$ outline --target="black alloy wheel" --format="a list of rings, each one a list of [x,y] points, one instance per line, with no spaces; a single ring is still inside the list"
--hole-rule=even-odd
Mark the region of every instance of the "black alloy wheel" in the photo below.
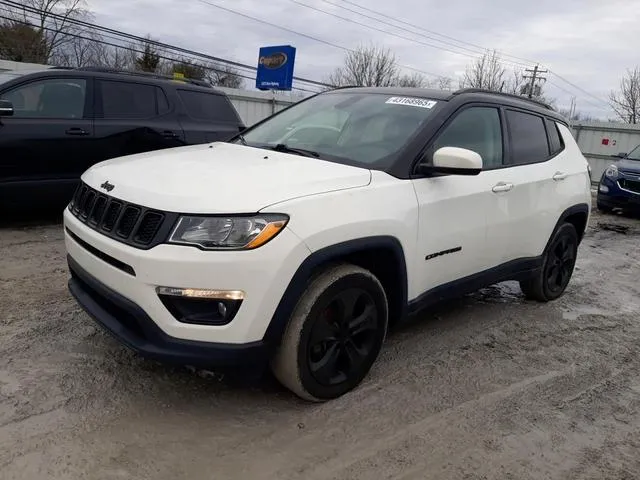
[[[573,273],[577,257],[578,237],[575,227],[569,223],[565,223],[556,230],[544,255],[543,266],[530,278],[520,282],[521,289],[527,298],[543,302],[555,300],[563,294],[569,283]]]
[[[548,290],[553,294],[564,291],[570,280],[576,261],[576,245],[572,238],[568,235],[564,235],[557,240],[550,251],[545,268],[545,277]]]
[[[362,375],[362,369],[373,353],[376,342],[376,332],[378,328],[378,313],[374,300],[368,292],[361,288],[350,288],[335,295],[326,302],[320,314],[312,325],[307,351],[310,372],[317,382],[326,386],[336,385]]]
[[[305,400],[318,402],[336,398],[354,389],[367,375],[379,354],[386,336],[388,321],[388,308],[386,292],[378,279],[369,270],[350,264],[331,265],[313,278],[300,298],[291,316],[280,345],[271,362],[272,371],[279,381],[297,395]]]

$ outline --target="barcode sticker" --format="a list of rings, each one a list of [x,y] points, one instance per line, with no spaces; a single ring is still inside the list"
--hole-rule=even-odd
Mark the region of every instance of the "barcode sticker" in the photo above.
[[[391,104],[411,106],[430,109],[434,107],[437,103],[436,101],[419,98],[411,97],[391,97],[384,103]]]

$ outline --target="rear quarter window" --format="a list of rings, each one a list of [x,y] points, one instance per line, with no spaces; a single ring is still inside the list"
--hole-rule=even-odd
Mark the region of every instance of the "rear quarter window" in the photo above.
[[[186,109],[187,113],[191,118],[213,122],[230,123],[239,123],[238,117],[229,100],[224,96],[217,94],[179,89],[178,94]]]
[[[548,137],[549,135],[549,142],[550,150],[552,155],[556,155],[564,149],[564,143],[558,129],[557,123],[551,120],[547,120],[546,122]]]

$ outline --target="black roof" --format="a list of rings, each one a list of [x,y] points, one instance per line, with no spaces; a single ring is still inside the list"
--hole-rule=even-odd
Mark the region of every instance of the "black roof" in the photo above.
[[[566,119],[549,105],[542,102],[519,95],[474,88],[462,89],[453,92],[435,89],[408,87],[342,87],[332,90],[326,93],[339,92],[356,92],[370,94],[381,94],[403,96],[409,96],[444,101],[449,101],[458,98],[468,101],[472,101],[498,103],[503,105],[526,109],[547,116],[563,123],[567,123]]]
[[[45,77],[75,77],[80,73],[84,76],[98,76],[102,78],[117,79],[121,80],[125,77],[133,80],[139,79],[145,83],[158,84],[166,85],[168,83],[192,90],[199,90],[223,95],[223,92],[215,89],[209,83],[202,81],[190,79],[181,79],[150,73],[140,72],[124,71],[113,69],[97,67],[70,68],[64,67],[51,67],[49,68],[27,73],[18,77],[22,80],[34,77],[40,78]]]
[[[448,100],[451,96],[451,92],[435,89],[408,87],[342,87],[328,91],[327,93],[350,92],[354,92],[370,94],[381,94],[401,96],[409,96],[423,98],[427,98],[435,100]]]

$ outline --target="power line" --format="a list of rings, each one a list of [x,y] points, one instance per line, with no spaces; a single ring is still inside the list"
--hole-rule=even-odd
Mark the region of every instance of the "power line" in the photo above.
[[[407,26],[460,43],[475,47],[487,51],[488,49],[473,43],[457,39],[453,37],[436,32],[425,28],[388,15],[382,12],[371,9],[349,0],[341,0],[342,3],[346,3],[368,12],[381,16]],[[587,95],[601,103],[608,104],[608,103],[566,79],[553,71],[549,70],[549,73],[556,76],[560,80],[566,83],[586,95]],[[327,0],[320,0],[326,3],[339,8],[346,9],[356,14],[370,18],[382,23],[386,22],[345,7]],[[528,64],[542,64],[537,62],[521,57],[520,57],[496,50],[496,52],[502,56],[524,61]],[[516,62],[519,66],[524,64]]]
[[[81,20],[68,17],[50,12],[46,12],[48,16],[80,26],[103,32],[109,33],[132,40],[159,47],[206,59],[220,63],[250,70],[255,72],[257,67],[229,60],[161,42],[154,40],[142,37]],[[0,0],[0,4],[15,8],[38,15],[45,12],[41,9],[21,4],[12,0]],[[322,87],[331,87],[331,85],[321,82],[309,79],[293,76],[294,80],[305,83]]]
[[[145,52],[134,47],[130,46],[124,46],[101,40],[96,40],[96,39],[78,34],[65,33],[66,36],[85,40],[95,42],[100,44],[107,45],[117,48],[122,48],[129,51],[143,55]],[[9,20],[20,24],[32,26],[29,22],[18,20],[0,14],[0,19]],[[155,55],[159,58],[174,63],[178,63],[182,60],[156,53]],[[229,73],[229,72],[205,65],[199,65],[199,67],[205,70],[214,71],[220,73]],[[295,86],[293,89],[315,94],[320,92]],[[234,75],[249,80],[255,80],[255,78],[235,72]],[[56,29],[44,26],[43,30],[51,32],[56,32]]]
[[[434,45],[423,43],[419,43],[435,48],[475,58],[479,55],[483,55],[489,49],[483,49],[477,46],[475,50],[464,46],[458,45],[449,41],[439,39],[431,35],[419,32],[395,25],[386,20],[383,20],[375,17],[327,0],[320,0],[329,5],[351,12],[355,14],[412,34],[416,35],[462,50],[469,52],[474,55],[467,54],[460,52],[454,51],[438,45]],[[311,6],[303,4],[295,0],[289,0],[294,3],[348,21],[357,22]],[[529,66],[530,63],[509,62],[508,65]],[[421,27],[411,27],[425,32],[431,32]],[[374,28],[369,26],[357,23],[368,28]],[[384,32],[392,35],[396,34],[389,32]],[[408,40],[414,41],[412,38]],[[481,51],[476,50],[480,48]]]
[[[298,5],[341,20],[361,26],[379,32],[418,44],[432,48],[447,51],[454,54],[463,55],[474,59],[478,59],[479,52],[471,51],[475,54],[473,55],[467,53],[456,51],[442,46],[436,45],[402,35],[375,27],[375,26],[365,24],[349,18],[341,16],[301,2],[297,0],[288,0],[291,2]],[[386,22],[367,16],[367,17],[396,28],[401,28]],[[458,48],[470,51],[472,50],[453,45]],[[401,29],[410,33],[416,34],[405,29]],[[514,63],[509,63],[511,65],[515,65]],[[529,66],[524,64],[520,65]]]
[[[197,0],[199,2],[248,19],[297,35],[344,51],[350,52],[354,53],[354,50],[313,36],[290,29],[286,27],[269,22],[235,10],[204,0]],[[403,68],[431,76],[440,77],[443,76],[404,65],[397,65]]]
[[[601,103],[609,105],[608,101],[603,100],[580,87],[563,77],[556,73],[552,71],[549,71],[550,74],[556,76],[558,79],[563,81],[577,90],[590,97],[593,98]]]
[[[363,10],[389,19],[401,24],[444,38],[463,44],[471,46],[484,51],[491,50],[487,48],[476,44],[430,30],[418,25],[413,24],[379,11],[374,10],[349,0],[340,0],[344,3],[352,5]],[[498,51],[495,51],[503,56],[520,60],[526,62],[526,65],[534,64],[539,62]],[[327,0],[320,0],[324,2],[340,8],[347,8],[331,2]],[[365,14],[354,11],[356,13],[363,15]]]

